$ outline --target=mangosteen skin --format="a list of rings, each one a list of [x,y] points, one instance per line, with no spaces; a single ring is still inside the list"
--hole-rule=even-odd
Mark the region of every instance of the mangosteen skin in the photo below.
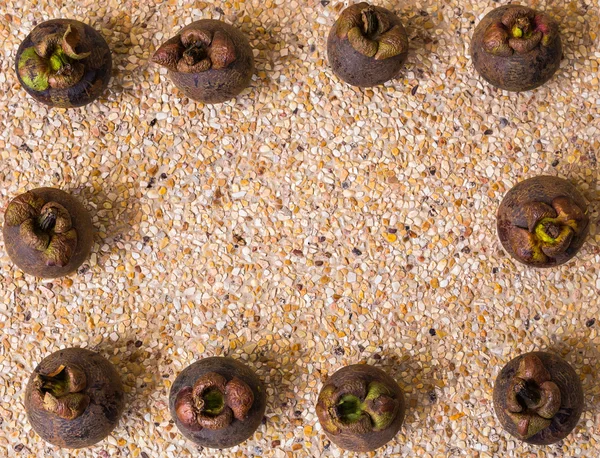
[[[377,60],[373,57],[369,57],[354,49],[347,37],[340,38],[338,34],[338,28],[340,24],[340,17],[330,30],[327,43],[327,53],[329,63],[335,75],[350,85],[360,87],[371,87],[381,85],[397,76],[408,56],[408,38],[400,18],[390,11],[382,7],[372,6],[373,10],[386,17],[393,26],[398,26],[404,36],[404,51],[397,55],[383,60]]]
[[[584,409],[584,395],[581,381],[572,367],[563,359],[551,353],[537,351],[520,355],[512,360],[502,369],[495,382],[493,394],[493,402],[496,415],[505,430],[513,436],[527,443],[535,445],[547,445],[555,443],[567,437],[576,426]],[[553,418],[549,426],[527,439],[522,439],[518,434],[516,425],[507,414],[507,393],[510,388],[511,381],[517,372],[522,359],[529,355],[533,355],[539,358],[550,375],[552,381],[558,386],[561,396],[560,410]]]
[[[36,26],[20,45],[16,54],[15,69],[18,80],[25,91],[37,101],[51,107],[64,108],[72,108],[84,106],[94,101],[104,93],[110,81],[112,69],[112,59],[110,49],[105,39],[92,27],[80,21],[69,19],[53,19],[42,23]],[[90,56],[80,61],[85,67],[83,76],[79,82],[71,87],[58,89],[50,88],[40,91],[28,87],[24,82],[19,73],[19,62],[24,50],[33,46],[42,37],[49,34],[64,32],[69,25],[79,31],[81,39],[75,50],[80,53],[91,52]]]
[[[169,396],[169,405],[172,418],[180,432],[188,439],[200,446],[215,449],[223,449],[233,447],[249,439],[259,427],[263,419],[266,407],[266,391],[264,385],[252,369],[237,360],[227,357],[209,357],[200,360],[188,366],[178,375],[171,388]],[[252,391],[254,400],[245,420],[241,421],[235,419],[228,427],[218,430],[212,430],[205,428],[191,428],[182,423],[178,417],[176,407],[178,396],[182,390],[188,389],[193,386],[200,377],[209,373],[217,373],[229,381],[236,378],[244,382]]]
[[[42,253],[25,244],[20,234],[20,227],[9,225],[5,218],[3,229],[4,244],[7,252],[12,261],[25,273],[42,278],[56,278],[68,275],[77,270],[89,256],[93,243],[94,230],[89,212],[85,208],[78,200],[66,192],[56,188],[44,188],[32,189],[30,192],[43,201],[48,202],[55,202],[63,206],[70,214],[72,226],[77,232],[77,244],[67,264],[61,267],[57,265],[49,266],[43,258]]]
[[[341,368],[328,378],[319,395],[317,406],[317,415],[320,423],[329,440],[339,447],[348,451],[361,452],[370,452],[383,446],[396,436],[404,421],[406,408],[404,395],[402,390],[394,379],[381,369],[365,364],[357,364]],[[367,385],[373,382],[378,382],[384,385],[391,392],[398,405],[397,411],[391,423],[384,429],[380,431],[371,431],[361,434],[354,433],[347,430],[342,430],[336,434],[328,430],[327,426],[328,420],[323,409],[319,407],[323,402],[324,393],[328,387],[333,386],[339,388],[347,384],[354,384],[358,382]]]
[[[499,238],[504,248],[509,255],[521,263],[532,267],[547,268],[557,266],[567,262],[579,252],[584,243],[589,232],[589,224],[588,207],[585,199],[575,186],[565,179],[553,176],[539,176],[527,179],[514,186],[506,195],[502,201],[497,213],[497,229]],[[513,236],[514,230],[525,229],[533,236],[529,228],[535,219],[529,210],[532,204],[538,205],[540,203],[552,207],[557,198],[566,197],[573,204],[577,206],[581,213],[577,217],[578,228],[574,232],[568,247],[563,251],[547,257],[546,261],[536,262],[529,257],[524,256],[524,252],[529,251]]]
[[[25,408],[29,422],[37,434],[47,442],[59,447],[75,449],[91,446],[102,440],[112,432],[117,425],[125,407],[125,397],[120,377],[114,366],[107,359],[95,352],[81,348],[68,348],[54,353],[43,359],[31,375],[25,394]],[[75,365],[86,373],[87,385],[83,393],[90,397],[89,404],[82,415],[72,420],[66,420],[41,408],[36,404],[34,394],[36,376],[49,374],[56,370],[61,365]]]
[[[486,15],[476,27],[471,43],[471,54],[474,66],[478,72],[487,82],[496,87],[507,91],[518,92],[533,90],[550,80],[559,68],[563,53],[560,35],[557,35],[550,46],[539,45],[527,53],[514,52],[510,57],[493,55],[484,49],[484,37],[489,27],[493,24],[499,22],[505,13],[516,8],[526,8],[519,5],[506,5],[498,8]]]
[[[227,35],[233,43],[236,57],[234,61],[225,68],[216,69],[211,68],[205,71],[194,73],[186,73],[169,69],[168,74],[175,86],[191,99],[208,104],[222,103],[235,97],[249,86],[254,70],[254,63],[253,52],[246,36],[238,29],[222,21],[207,19],[203,19],[192,23],[182,29],[177,35],[164,44],[179,40],[182,33],[189,30],[203,30],[212,33],[221,32]]]

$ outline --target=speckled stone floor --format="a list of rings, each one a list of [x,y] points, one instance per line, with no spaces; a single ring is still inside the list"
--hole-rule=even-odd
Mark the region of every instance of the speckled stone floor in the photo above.
[[[560,20],[565,51],[560,71],[550,83],[535,91],[515,95],[493,89],[475,74],[467,48],[477,20],[502,2],[487,0],[375,0],[399,13],[410,36],[410,57],[398,78],[382,87],[362,91],[341,83],[328,68],[324,50],[327,33],[345,2],[309,0],[194,1],[190,0],[5,0],[0,7],[0,208],[29,187],[57,186],[75,193],[91,211],[97,232],[92,256],[74,277],[41,282],[16,270],[0,242],[0,455],[26,457],[284,457],[341,456],[341,451],[327,441],[315,418],[314,399],[327,376],[347,363],[368,362],[391,372],[405,391],[409,406],[406,422],[397,438],[371,456],[442,457],[597,457],[600,453],[600,335],[600,259],[598,157],[600,151],[599,8],[596,0],[528,1]],[[23,407],[24,388],[31,371],[44,356],[66,346],[84,346],[98,351],[118,366],[128,393],[127,408],[120,424],[104,442],[80,452],[61,451],[43,443],[29,427]],[[200,357],[225,354],[249,362],[269,387],[266,420],[252,439],[228,452],[201,451],[185,440],[171,423],[167,409],[168,390],[180,370]],[[18,85],[12,66],[17,47],[36,22],[65,16],[89,22],[106,37],[114,56],[114,75],[105,97],[81,110],[52,110],[35,103]],[[495,212],[505,192],[520,179],[541,174],[559,175],[575,182],[591,204],[592,233],[578,258],[553,270],[533,270],[514,263],[502,250],[495,233]],[[587,407],[575,432],[558,445],[540,448],[521,445],[503,432],[492,411],[492,383],[501,367],[520,352],[544,348],[564,356],[582,377]],[[219,18],[240,27],[250,38],[258,67],[251,86],[235,101],[208,107],[183,97],[148,56],[185,23],[202,18]]]

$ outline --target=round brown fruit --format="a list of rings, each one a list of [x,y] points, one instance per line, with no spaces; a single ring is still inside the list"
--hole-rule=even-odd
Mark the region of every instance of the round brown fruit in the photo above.
[[[79,107],[90,103],[96,99],[105,91],[111,77],[112,63],[111,52],[105,40],[95,29],[79,21],[67,19],[54,19],[42,23],[35,27],[20,45],[16,57],[15,68],[18,80],[27,93],[40,102],[53,107],[66,108]]]
[[[500,240],[506,251],[514,258],[520,262],[533,267],[553,267],[567,262],[578,253],[584,243],[589,231],[589,219],[586,201],[579,191],[568,181],[554,176],[538,176],[520,182],[507,193],[498,209],[497,218],[497,229]]]
[[[349,6],[342,12],[330,31],[327,44],[328,59],[334,73],[342,80],[353,86],[368,87],[379,85],[393,78],[398,74],[408,55],[408,39],[404,28],[399,18],[393,13],[386,9],[363,2]]]
[[[532,90],[546,83],[558,70],[562,56],[562,47],[558,24],[547,14],[519,5],[506,5],[493,10],[484,17],[476,28],[471,43],[471,54],[475,68],[484,79],[492,85],[504,90],[516,92]]]
[[[498,419],[505,430],[515,437],[525,442],[536,445],[548,445],[562,440],[575,428],[583,411],[584,401],[583,389],[579,378],[571,366],[561,358],[553,354],[545,352],[531,352],[519,356],[510,361],[501,371],[496,380],[493,395],[494,408]]]
[[[184,369],[178,376],[172,386],[169,397],[171,415],[180,432],[188,439],[201,446],[210,448],[221,449],[232,447],[245,441],[252,436],[263,420],[266,404],[266,393],[262,382],[248,366],[231,358],[221,357],[209,357],[196,362]]]
[[[78,200],[62,190],[53,188],[38,188],[22,194],[13,199],[7,207],[3,229],[4,242],[8,255],[19,268],[28,274],[44,278],[55,278],[67,275],[73,272],[87,259],[92,247],[94,230],[89,213]]]
[[[175,36],[164,43],[153,55],[152,61],[167,68],[169,76],[175,85],[189,98],[208,104],[222,103],[235,97],[249,85],[254,69],[254,63],[252,50],[245,35],[236,28],[221,21],[204,19],[194,22],[185,27]]]
[[[402,425],[405,414],[405,404],[403,392],[393,378],[381,370],[370,365],[351,365],[338,370],[329,378],[319,394],[316,410],[319,421],[328,438],[342,449],[358,452],[369,452],[383,446],[395,437]]]
[[[70,348],[58,351],[43,359],[31,375],[25,392],[25,409],[32,428],[46,441],[56,446],[75,449],[90,446],[100,441],[110,434],[118,423],[124,409],[124,393],[120,377],[113,365],[106,359],[95,352],[80,348]]]

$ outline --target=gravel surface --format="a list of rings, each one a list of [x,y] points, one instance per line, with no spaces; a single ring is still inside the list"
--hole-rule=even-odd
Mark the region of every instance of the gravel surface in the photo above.
[[[325,439],[313,406],[325,378],[344,365],[366,361],[393,374],[407,395],[407,421],[396,438],[372,457],[596,457],[600,455],[600,335],[600,257],[598,159],[600,153],[599,8],[597,0],[526,1],[559,19],[565,49],[560,71],[546,86],[517,95],[493,89],[474,73],[468,45],[477,21],[500,3],[490,0],[374,0],[376,4],[396,10],[406,26],[411,48],[407,64],[397,79],[375,89],[350,88],[331,74],[324,51],[328,30],[346,2],[307,0],[118,0],[5,0],[0,7],[0,210],[18,193],[40,186],[60,187],[78,196],[92,213],[97,232],[91,257],[75,276],[51,281],[36,280],[17,271],[0,242],[0,456],[37,457],[303,457],[344,455]],[[121,372],[128,398],[124,418],[110,437],[86,451],[61,451],[44,443],[28,426],[22,399],[30,372],[47,354],[68,346],[84,346],[107,356]],[[248,442],[224,452],[200,451],[178,433],[167,412],[168,391],[178,372],[200,357],[226,354],[249,363],[269,388],[265,423]],[[543,173],[571,179],[590,202],[592,225],[588,242],[572,263],[550,270],[532,270],[509,259],[495,235],[495,213],[504,194],[518,181]],[[37,22],[58,17],[77,18],[97,28],[113,50],[114,72],[108,91],[97,102],[77,110],[50,109],[34,102],[18,84],[13,67],[17,47]],[[533,350],[553,350],[572,364],[584,384],[586,408],[577,429],[563,442],[543,449],[520,444],[501,429],[492,409],[493,380],[503,365],[519,353]],[[239,27],[250,39],[258,69],[250,86],[234,101],[208,107],[183,97],[160,67],[147,63],[154,50],[184,25],[200,18],[222,19]]]

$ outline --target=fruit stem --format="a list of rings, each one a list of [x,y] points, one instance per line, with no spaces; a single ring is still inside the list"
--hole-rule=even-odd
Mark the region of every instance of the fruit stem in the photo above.
[[[223,410],[225,406],[225,401],[223,393],[217,389],[213,389],[206,392],[202,397],[204,404],[202,411],[207,414],[213,416],[219,415]]]
[[[377,15],[375,11],[371,7],[362,12],[363,27],[365,34],[368,38],[372,38],[378,30],[379,26]]]
[[[51,210],[44,214],[40,216],[39,221],[39,226],[42,231],[47,232],[52,230],[56,226],[57,215],[53,208]]]
[[[359,398],[353,395],[344,395],[341,399],[337,407],[337,413],[340,419],[344,423],[349,424],[356,423],[361,417],[363,413],[364,409],[364,405]]]
[[[512,33],[513,37],[517,38],[521,38],[523,35],[523,30],[516,25],[512,28]]]
[[[539,388],[535,383],[536,382],[528,381],[521,387],[522,388],[518,391],[517,396],[524,401],[526,407],[529,408],[536,405],[540,402],[541,396]]]

